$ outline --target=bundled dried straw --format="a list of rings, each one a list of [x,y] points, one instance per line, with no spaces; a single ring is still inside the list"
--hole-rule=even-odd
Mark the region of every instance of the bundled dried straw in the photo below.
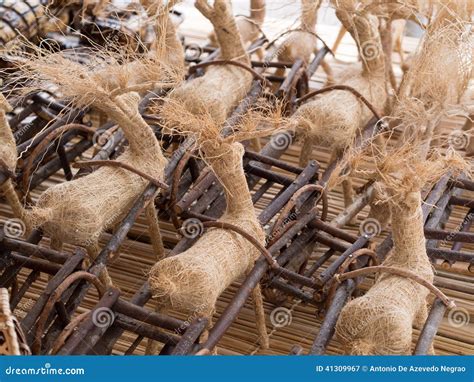
[[[402,83],[400,97],[392,115],[404,133],[398,145],[388,153],[380,155],[371,155],[370,160],[375,161],[377,170],[376,195],[379,203],[378,212],[388,208],[392,216],[393,252],[381,265],[397,270],[410,271],[426,282],[432,283],[434,275],[427,255],[423,229],[424,223],[421,206],[421,190],[423,186],[432,183],[446,173],[458,170],[472,171],[451,149],[444,158],[438,154],[430,155],[429,145],[434,127],[450,102],[457,102],[465,87],[465,68],[464,25],[461,17],[463,4],[458,3],[442,9],[428,29],[422,45],[415,59],[415,63]],[[428,289],[412,279],[390,273],[379,277],[374,285],[365,295],[350,302],[342,311],[336,327],[336,334],[349,354],[410,354],[412,339],[412,326],[420,327],[426,319]],[[370,158],[357,158],[361,164]],[[455,84],[451,89],[448,84]]]
[[[436,17],[428,27],[419,49],[414,58],[412,68],[405,75],[400,88],[399,98],[393,114],[394,119],[403,127],[405,137],[416,136],[420,137],[426,142],[428,147],[434,131],[444,113],[458,104],[467,87],[472,72],[472,47],[469,24],[471,12],[466,2],[452,2],[441,8]]]
[[[150,285],[154,296],[166,305],[185,312],[194,312],[199,309],[204,315],[211,315],[218,297],[230,284],[248,272],[259,254],[258,250],[246,239],[234,232],[228,230],[215,228],[209,230],[188,250],[176,256],[162,260],[151,269],[150,276]],[[241,228],[256,238],[259,242],[264,243],[264,233],[256,217],[242,165],[243,147],[240,143],[224,144],[217,148],[209,146],[201,149],[224,188],[227,202],[227,208],[225,213],[219,221],[231,223]]]
[[[206,115],[209,110],[216,125],[221,125],[227,118],[230,113],[246,95],[250,89],[252,81],[252,74],[242,68],[232,65],[214,65],[207,68],[206,73],[201,77],[193,79],[174,89],[170,94],[164,105],[164,109],[171,108],[168,114],[172,118],[167,121],[172,124],[174,113],[172,109],[175,103],[182,103],[195,115]],[[237,61],[249,66],[250,62],[245,50],[228,0],[216,0],[212,8],[205,0],[196,0],[196,6],[204,16],[210,20],[214,27],[221,51],[221,59]]]
[[[343,90],[335,90],[321,97],[306,103],[299,108],[292,118],[297,133],[303,136],[306,143],[303,151],[308,151],[315,143],[339,150],[343,149],[352,143],[357,132],[366,125],[373,114],[355,95]],[[381,50],[381,44],[378,29],[378,22],[376,18],[368,14],[363,15],[357,14],[351,16],[346,10],[338,10],[337,15],[351,32],[358,43],[359,49],[364,60],[362,71],[357,66],[345,72],[344,76],[336,82],[352,87],[362,95],[378,110],[382,110],[386,97],[385,91],[384,60]],[[301,158],[306,161],[306,157]]]
[[[140,176],[121,168],[103,167],[89,175],[70,182],[60,184],[50,188],[41,195],[36,205],[31,212],[31,221],[35,227],[41,227],[50,237],[54,237],[59,241],[87,247],[95,244],[102,232],[107,229],[112,227],[123,218],[134,201],[144,190],[149,181]],[[144,121],[138,113],[139,96],[135,93],[130,93],[118,97],[114,100],[97,105],[113,120],[121,127],[127,138],[129,145],[124,154],[119,157],[118,161],[125,163],[156,179],[163,179],[163,171],[167,162],[162,153],[160,146],[151,129]]]

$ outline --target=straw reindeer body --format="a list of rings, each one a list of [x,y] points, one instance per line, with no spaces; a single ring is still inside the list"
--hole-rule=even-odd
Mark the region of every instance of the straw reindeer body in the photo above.
[[[373,116],[371,110],[355,95],[348,91],[342,90],[333,90],[319,98],[310,101],[299,107],[290,120],[290,125],[294,127],[297,135],[304,139],[300,157],[300,165],[305,166],[312,151],[313,145],[317,144],[334,149],[337,154],[343,151],[354,141],[357,133],[361,131]],[[336,14],[358,42],[360,53],[366,58],[363,62],[362,71],[357,65],[351,69],[337,82],[343,85],[353,88],[369,101],[376,110],[383,110],[386,100],[385,70],[377,19],[369,14],[361,15],[351,15],[347,10],[338,10]],[[352,191],[349,181],[345,181],[344,186],[345,201],[346,205],[350,204]]]
[[[36,205],[26,210],[21,203],[10,179],[5,182],[2,189],[16,216],[23,220],[28,231],[34,228],[41,228],[51,240],[52,247],[59,250],[64,243],[86,247],[91,258],[95,258],[99,251],[98,241],[102,232],[120,222],[136,199],[144,190],[148,182],[140,176],[125,169],[110,167],[102,167],[91,174],[75,180],[53,186],[41,194]],[[139,96],[135,93],[130,93],[118,97],[113,101],[100,103],[102,110],[108,112],[124,131],[130,145],[118,160],[156,179],[162,179],[167,161],[162,153],[161,148],[150,127],[146,124],[138,113]],[[112,283],[105,269],[101,274],[101,279],[108,284]],[[2,131],[5,131],[9,124],[2,124]]]
[[[29,231],[34,228],[40,228],[50,237],[55,248],[60,249],[63,243],[86,247],[92,257],[97,255],[99,238],[103,231],[112,227],[122,219],[134,201],[144,190],[148,182],[140,176],[124,169],[109,167],[102,167],[90,175],[51,187],[41,194],[36,205],[29,209],[25,209],[19,200],[11,181],[7,180],[2,188],[16,216],[22,219]],[[138,95],[131,93],[112,101],[101,103],[102,110],[106,110],[124,131],[131,145],[117,160],[123,162],[157,179],[162,179],[164,168],[167,162],[151,129],[138,114]],[[9,168],[13,170],[16,162],[16,146],[11,143],[13,137],[10,136],[10,145],[2,145],[2,152],[11,145],[15,152],[15,156],[12,157],[13,152],[9,153]],[[4,117],[0,135],[12,135],[8,125]],[[15,162],[10,161],[14,158]]]
[[[250,89],[253,75],[243,68],[231,65],[209,66],[204,75],[186,82],[173,90],[165,101],[163,108],[163,113],[172,118],[175,103],[182,104],[195,115],[210,113],[216,124],[222,124],[237,105],[247,94]],[[231,12],[230,3],[226,0],[215,0],[213,8],[204,0],[196,0],[196,6],[206,18],[210,20],[214,27],[221,51],[221,58],[225,60],[236,61],[249,65],[250,61],[246,53],[234,18]]]
[[[211,135],[212,139],[201,144],[201,151],[205,159],[211,166],[224,188],[227,205],[226,211],[219,221],[229,223],[242,229],[253,236],[263,245],[265,236],[256,216],[243,168],[243,148],[242,144],[221,142],[214,134],[218,134],[229,114],[248,92],[252,82],[252,75],[243,68],[228,66],[210,66],[203,76],[192,80],[175,89],[165,101],[161,113],[166,123],[166,127],[186,133],[188,129],[198,134]],[[183,253],[159,261],[152,267],[149,277],[150,287],[158,302],[160,308],[173,308],[183,312],[211,318],[218,298],[227,287],[249,271],[259,254],[259,250],[245,238],[235,232],[218,228],[212,228],[202,235],[192,247]],[[245,51],[228,0],[216,0],[212,9],[206,2],[197,0],[196,7],[213,23],[221,51],[221,58],[229,60],[235,60],[249,65],[249,59]],[[257,322],[263,347],[268,347],[268,338],[265,332],[260,287],[254,289],[254,301],[257,312]],[[181,110],[190,116],[185,118],[177,111]]]
[[[349,354],[374,354],[378,355],[395,354],[410,354],[412,339],[412,325],[420,329],[427,317],[427,297],[429,293],[428,289],[413,280],[395,275],[387,275],[383,274],[363,297],[358,298],[348,303],[342,311],[336,326],[336,334]],[[402,199],[394,201],[389,205],[392,211],[392,224],[394,247],[392,254],[381,265],[412,271],[429,283],[433,282],[434,276],[432,268],[426,252],[423,227],[423,218],[420,192],[410,192]]]
[[[225,229],[213,228],[205,232],[190,249],[177,255],[160,261],[154,265],[150,272],[149,280],[153,294],[163,306],[173,308],[186,313],[198,313],[207,317],[212,315],[217,300],[220,295],[230,284],[246,274],[250,270],[259,254],[259,250],[246,239],[237,233]],[[242,145],[238,143],[232,143],[221,147],[205,148],[205,156],[223,187],[225,191],[227,206],[226,211],[219,221],[230,223],[239,227],[253,236],[263,245],[265,236],[256,216],[243,169],[242,160],[244,150]]]
[[[40,227],[52,238],[61,243],[68,243],[90,248],[97,244],[100,234],[105,230],[112,227],[124,217],[132,203],[144,190],[149,181],[136,174],[120,168],[102,167],[87,176],[54,186],[45,191],[40,197],[35,207],[28,213],[30,221],[33,227]],[[137,94],[131,93],[117,97],[115,101],[101,104],[101,109],[117,122],[124,132],[130,145],[117,161],[125,163],[157,179],[163,179],[165,166],[167,161],[163,155],[160,146],[151,129],[138,114],[138,106],[139,98]]]

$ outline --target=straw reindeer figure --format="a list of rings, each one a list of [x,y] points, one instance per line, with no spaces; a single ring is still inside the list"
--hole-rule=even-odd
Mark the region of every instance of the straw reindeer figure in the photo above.
[[[295,30],[293,30],[286,34],[284,41],[279,46],[277,52],[277,60],[280,62],[293,63],[300,58],[306,66],[309,62],[313,53],[317,53],[316,47],[318,39],[315,30],[317,19],[317,13],[321,4],[321,0],[301,0],[301,11],[299,27]],[[333,76],[331,68],[323,59],[321,65],[327,76],[327,83],[333,83]],[[285,69],[280,68],[276,70],[276,75],[280,76],[284,75]]]
[[[236,24],[241,36],[244,46],[250,44],[256,40],[259,36],[261,32],[261,28],[264,22],[265,16],[265,0],[250,0],[250,17],[242,16],[236,16]],[[210,45],[214,47],[218,47],[218,41],[215,32],[211,32],[209,36]],[[260,49],[257,54],[261,55]]]
[[[447,156],[420,160],[418,151],[423,149],[417,144],[408,144],[387,154],[377,165],[377,170],[380,176],[377,184],[378,192],[385,200],[392,213],[392,236],[394,244],[392,252],[380,266],[381,275],[377,277],[375,283],[364,296],[354,299],[343,308],[336,326],[336,338],[341,342],[344,349],[348,354],[368,355],[410,354],[413,333],[412,326],[421,329],[427,317],[427,300],[429,293],[433,292],[452,308],[452,302],[432,285],[434,277],[432,266],[427,255],[424,234],[424,222],[422,208],[421,190],[423,186],[434,182],[446,173],[466,168],[465,163],[451,151]],[[352,272],[358,273],[372,270],[368,268]],[[336,277],[340,282],[345,279],[343,274]]]
[[[186,82],[173,90],[165,101],[163,113],[167,114],[168,122],[172,122],[176,114],[173,109],[176,102],[185,104],[188,110],[197,115],[204,115],[209,111],[216,124],[219,125],[223,123],[238,104],[247,94],[252,84],[252,74],[245,69],[234,65],[212,65],[207,68],[204,75]],[[213,8],[204,0],[197,0],[195,6],[213,24],[215,32],[221,51],[221,60],[236,61],[249,67],[250,61],[244,47],[231,8],[230,2],[226,0],[215,0]]]
[[[378,176],[375,185],[380,211],[389,209],[392,216],[392,232],[394,247],[391,254],[382,264],[388,274],[383,273],[365,295],[350,302],[342,311],[336,327],[336,335],[350,354],[410,354],[412,339],[412,326],[421,327],[426,319],[428,287],[449,304],[449,300],[431,285],[434,277],[432,267],[427,255],[424,234],[424,221],[421,206],[421,190],[423,186],[434,182],[446,173],[462,170],[468,174],[471,169],[451,149],[445,157],[429,155],[429,148],[434,129],[447,106],[452,102],[457,102],[464,91],[470,76],[470,49],[466,49],[465,26],[469,19],[470,11],[465,2],[456,2],[443,7],[429,27],[409,74],[402,83],[399,102],[394,109],[392,116],[402,130],[402,136],[397,146],[385,154],[382,159],[372,156],[372,161],[376,161]]]
[[[41,228],[46,235],[51,238],[53,248],[60,250],[64,243],[85,247],[93,260],[99,253],[99,239],[102,232],[113,227],[123,219],[135,200],[144,190],[150,178],[162,181],[164,169],[167,162],[155,137],[153,132],[138,113],[139,96],[135,93],[127,93],[112,100],[104,97],[93,103],[121,127],[129,143],[129,148],[116,160],[116,166],[102,167],[90,174],[72,181],[56,185],[48,189],[41,194],[35,206],[24,210],[12,186],[5,192],[9,203],[30,230],[34,228]],[[111,280],[104,274],[103,281],[111,285]],[[122,163],[134,169],[133,171],[120,167]]]
[[[356,64],[353,68],[345,71],[343,76],[337,80],[337,83],[355,90],[355,94],[348,90],[339,90],[328,87],[329,93],[325,94],[319,98],[311,100],[300,106],[290,120],[290,125],[295,129],[296,135],[304,141],[301,151],[300,160],[300,165],[304,166],[308,161],[314,145],[318,144],[334,149],[334,155],[342,153],[354,140],[358,132],[360,132],[374,115],[373,111],[360,99],[361,95],[377,111],[382,110],[386,101],[385,70],[377,19],[370,14],[359,13],[355,11],[355,4],[346,3],[344,7],[339,8],[336,13],[341,21],[354,37],[357,42],[360,53],[363,58],[362,69]],[[345,205],[349,205],[352,201],[352,185],[349,178],[343,182]]]
[[[150,288],[162,309],[175,309],[184,313],[206,317],[211,322],[217,299],[231,284],[250,271],[261,252],[253,243],[236,231],[221,227],[209,229],[186,251],[158,262],[152,267],[149,276]],[[244,148],[238,141],[271,134],[275,130],[270,128],[259,132],[248,129],[242,131],[242,125],[238,126],[240,131],[227,138],[222,138],[220,134],[221,127],[215,124],[210,111],[206,116],[196,116],[186,108],[184,104],[175,103],[175,110],[182,120],[176,129],[188,136],[194,136],[202,157],[210,166],[223,187],[226,201],[226,211],[217,222],[234,226],[252,236],[263,247],[265,243],[265,234],[257,218],[243,168],[243,160]],[[253,292],[253,299],[260,344],[264,349],[268,348],[268,337],[266,332],[261,289],[258,285]],[[250,117],[247,119],[254,127],[257,122]],[[183,230],[188,230],[184,223]]]
[[[417,52],[413,58],[413,65],[406,73],[400,87],[398,98],[390,118],[394,124],[394,128],[398,128],[403,132],[398,145],[403,145],[405,141],[410,141],[416,138],[420,140],[422,148],[419,152],[421,161],[425,158],[442,117],[450,110],[457,106],[466,90],[472,71],[472,45],[469,31],[466,27],[469,21],[472,12],[471,5],[467,2],[446,2],[446,5],[440,5],[435,18],[428,26],[426,33]],[[375,218],[382,227],[386,225],[390,217],[389,210],[385,204],[375,192],[371,204],[370,218]]]
[[[93,164],[103,166],[89,175],[71,181],[53,186],[41,194],[35,206],[30,209],[23,208],[12,186],[7,186],[6,197],[18,216],[24,221],[29,231],[34,228],[40,228],[51,238],[52,247],[59,250],[64,243],[85,247],[91,258],[95,258],[99,252],[99,240],[101,233],[116,226],[125,216],[135,200],[143,192],[150,181],[163,186],[164,169],[167,162],[153,131],[143,119],[138,111],[139,97],[137,93],[119,88],[112,89],[108,87],[110,82],[103,79],[103,74],[68,60],[57,53],[44,53],[37,58],[32,59],[21,69],[32,81],[34,86],[41,88],[42,84],[55,83],[63,95],[79,106],[91,105],[105,114],[122,129],[129,144],[124,153],[115,161]],[[154,62],[162,65],[161,78],[157,67],[152,69],[155,75],[153,83],[158,86],[162,79],[167,86],[171,83],[165,59],[164,63]],[[156,214],[147,212],[151,227],[157,227]],[[112,283],[105,270],[101,277],[108,284]],[[2,130],[9,129],[4,120]],[[147,209],[155,209],[151,203]],[[159,242],[154,245],[161,247]]]

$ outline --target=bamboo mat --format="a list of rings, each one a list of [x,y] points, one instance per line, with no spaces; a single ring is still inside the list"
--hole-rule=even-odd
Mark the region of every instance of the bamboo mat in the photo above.
[[[275,307],[266,301],[265,309],[270,340],[270,350],[264,353],[258,347],[254,313],[249,300],[244,308],[218,345],[218,354],[288,354],[293,345],[299,344],[307,352],[319,330],[322,320],[317,314],[315,307],[295,301],[283,305],[291,311],[291,324],[275,329],[268,318]],[[121,290],[123,298],[129,299],[146,279],[146,274],[155,261],[146,227],[144,217],[140,216],[120,250],[120,255],[110,267],[109,271],[113,280]],[[466,310],[471,318],[474,317],[474,274],[469,273],[466,266],[455,265],[449,269],[437,264],[435,282],[448,297],[455,299],[459,307]],[[460,327],[454,327],[445,316],[435,339],[435,354],[474,354],[474,326],[472,322]],[[209,26],[202,23],[191,8],[185,5],[186,19],[179,31],[186,36],[186,41],[204,43]],[[343,40],[336,57],[329,57],[328,61],[335,72],[345,69],[349,63],[356,62],[356,49],[350,37],[346,36]],[[14,313],[21,318],[30,308],[47,283],[47,277],[43,275],[32,286]],[[343,210],[342,187],[338,187],[329,194],[330,198],[329,221]],[[218,301],[215,319],[221,314],[239,286],[238,281],[226,290]],[[165,243],[170,249],[178,241],[178,237],[172,225],[167,222],[160,222]],[[337,25],[318,25],[318,33],[331,46],[338,30]],[[137,336],[126,331],[114,348],[114,354],[123,354]],[[456,229],[467,212],[466,208],[454,207],[447,229]],[[324,169],[328,163],[331,153],[325,148],[314,148],[312,159],[316,159]],[[461,128],[463,120],[453,118],[444,120],[441,125],[442,133],[447,135],[455,128]],[[298,164],[299,147],[293,144],[281,158],[291,164]],[[357,221],[345,228],[353,234],[359,234],[359,226],[369,212],[367,207],[357,216]],[[80,308],[78,313],[92,308],[97,301],[97,297],[92,290],[87,296]],[[260,210],[269,203],[278,192],[272,187],[255,206]],[[43,188],[63,181],[62,170],[37,189],[33,196],[36,197]],[[311,87],[322,87],[325,77],[319,68],[311,80]],[[331,340],[327,350],[327,354],[341,354],[341,348],[336,340]],[[414,51],[418,40],[412,38],[405,38],[404,43],[405,51]],[[7,218],[11,216],[10,208],[2,204],[0,208],[0,216]],[[133,354],[143,354],[147,342],[142,341]],[[321,255],[323,249],[313,252],[312,262]],[[105,244],[111,235],[104,233],[100,244]],[[371,282],[368,278],[361,287],[364,291],[370,286]],[[466,245],[463,250],[474,253],[474,245]],[[364,184],[363,179],[353,179],[356,187]],[[175,312],[169,314],[184,319],[188,318]],[[146,305],[153,310],[153,300]],[[384,232],[377,241],[381,241],[387,233]],[[415,329],[414,342],[419,332]],[[401,72],[398,67],[395,72],[399,76]],[[468,196],[473,200],[474,194],[470,192]],[[398,61],[398,55],[394,54],[394,60]],[[72,247],[65,247],[67,251],[72,251]],[[27,272],[23,272],[21,276],[26,277]],[[43,240],[44,245],[48,245],[47,240]]]

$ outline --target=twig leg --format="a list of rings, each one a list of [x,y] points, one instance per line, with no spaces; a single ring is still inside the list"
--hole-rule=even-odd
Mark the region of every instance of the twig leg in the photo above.
[[[161,230],[160,232],[159,222],[156,210],[152,200],[146,207],[145,212],[146,218],[148,222],[148,228],[152,245],[155,255],[156,262],[166,257],[166,255],[162,239]]]
[[[331,50],[335,54],[346,32],[346,29],[343,27],[345,26],[341,26],[339,30],[338,34]]]
[[[253,138],[251,141],[252,148],[257,152],[260,152],[262,148],[259,138]]]
[[[99,277],[100,281],[108,288],[114,286],[111,278],[106,267],[100,271]],[[100,252],[100,248],[98,244],[98,242],[87,247],[86,249],[90,259],[94,259],[98,256]],[[85,261],[85,266],[89,266],[90,262],[89,261]]]
[[[305,167],[309,161],[312,153],[313,146],[313,142],[311,138],[307,137],[304,141],[303,146],[302,145],[299,161],[299,166],[301,167]]]
[[[159,342],[155,340],[148,338],[145,350],[145,355],[154,355],[158,354]],[[166,308],[165,308],[159,303],[158,302],[155,308],[155,311],[164,314],[166,314]]]
[[[269,339],[266,327],[265,318],[265,314],[263,305],[263,301],[261,287],[259,283],[252,291],[252,299],[254,307],[256,322],[257,331],[259,336],[259,343],[262,349],[267,350],[269,347]]]
[[[354,192],[351,178],[346,178],[342,183],[343,190],[344,202],[345,208],[346,208],[352,204],[354,195]]]

